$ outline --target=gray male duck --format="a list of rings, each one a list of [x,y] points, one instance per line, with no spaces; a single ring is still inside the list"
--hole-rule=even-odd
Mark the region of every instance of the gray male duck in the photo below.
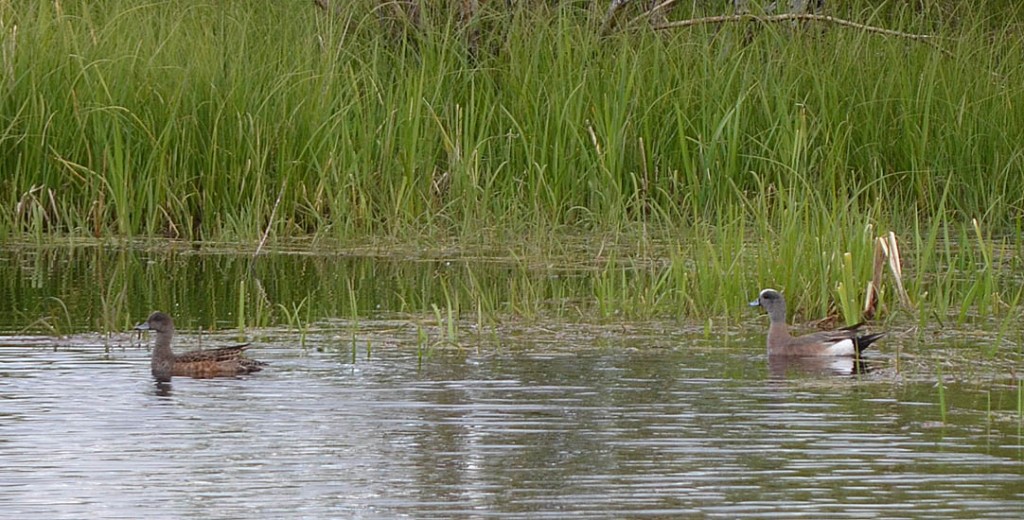
[[[786,321],[786,303],[781,293],[773,289],[763,289],[756,300],[751,302],[749,306],[759,306],[765,309],[770,319],[770,325],[767,337],[767,350],[769,356],[822,357],[855,356],[884,335],[884,333],[860,335],[858,332],[863,323],[832,331],[817,332],[801,336],[791,336]]]
[[[192,351],[180,354],[174,354],[170,344],[176,330],[172,318],[164,313],[158,311],[152,313],[145,322],[136,326],[134,330],[151,330],[156,332],[155,344],[151,357],[151,369],[153,377],[160,382],[169,382],[172,376],[186,376],[196,378],[228,377],[260,371],[267,363],[243,357],[243,351],[249,348],[249,344],[238,345],[213,349]]]

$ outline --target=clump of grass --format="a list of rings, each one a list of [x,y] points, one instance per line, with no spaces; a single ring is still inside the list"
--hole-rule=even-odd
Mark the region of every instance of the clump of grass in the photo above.
[[[891,229],[907,247],[910,292],[925,319],[953,317],[957,322],[1013,310],[1009,279],[1001,274],[999,248],[1021,237],[1020,209],[1024,204],[1024,103],[1024,62],[1018,5],[990,4],[988,11],[844,2],[842,16],[896,29],[936,33],[946,51],[842,28],[732,25],[656,33],[640,30],[599,37],[593,27],[603,13],[568,2],[505,12],[493,8],[480,23],[502,27],[471,42],[450,12],[427,11],[419,28],[400,37],[381,27],[368,2],[345,2],[334,15],[282,5],[138,3],[114,0],[85,4],[13,2],[0,5],[0,171],[0,241],[25,236],[40,242],[56,236],[167,237],[252,243],[313,236],[324,245],[379,240],[403,244],[484,244],[520,260],[503,279],[457,277],[440,285],[425,275],[391,288],[401,310],[476,309],[478,325],[501,314],[640,318],[663,315],[690,317],[736,316],[759,287],[784,289],[797,318],[838,314],[853,322],[870,271],[874,237]],[[272,320],[273,304],[255,276],[218,292],[237,299],[238,329]],[[524,264],[571,250],[564,237],[582,235],[622,246],[609,254],[597,246],[559,265],[570,270],[600,256],[580,277],[556,277]],[[354,317],[374,310],[370,291],[351,287],[333,310]],[[155,281],[150,307],[183,300],[166,282]],[[107,306],[128,305],[111,284]],[[359,281],[373,266],[344,278]],[[900,308],[888,294],[881,304]],[[696,14],[680,5],[676,16]]]
[[[246,308],[245,303],[247,298],[246,283],[245,278],[238,281],[239,286],[236,316],[239,334],[244,334],[246,329]]]
[[[447,306],[444,313],[437,305],[432,305],[433,313],[436,320],[438,328],[442,333],[442,338],[439,343],[448,346],[460,346],[459,341],[458,326],[456,312],[451,305]]]
[[[289,327],[298,331],[299,335],[299,343],[302,348],[306,349],[306,341],[309,330],[310,316],[310,310],[309,299],[308,296],[296,303],[292,303],[290,307],[280,303],[275,305],[280,311]]]
[[[6,4],[1,13],[5,54],[7,102],[0,107],[4,171],[3,207],[22,209],[0,215],[2,233],[178,236],[209,239],[253,239],[268,229],[272,236],[323,234],[345,239],[362,236],[475,235],[495,227],[519,230],[570,227],[617,229],[725,225],[753,200],[759,218],[795,201],[834,216],[868,210],[883,199],[885,220],[906,225],[919,215],[942,221],[980,215],[997,228],[1013,222],[1024,186],[1019,174],[1024,158],[1016,151],[1024,126],[1019,102],[1023,79],[1018,37],[1008,30],[1020,12],[1006,6],[1006,27],[960,11],[942,35],[955,44],[948,54],[850,30],[726,27],[653,34],[641,30],[600,40],[590,24],[595,12],[563,6],[490,13],[504,27],[472,52],[458,23],[438,12],[426,17],[414,40],[394,40],[361,1],[344,5],[339,16],[281,6],[202,5],[181,11],[169,3],[138,5],[118,0],[85,6]],[[941,27],[941,15],[886,9],[871,21],[911,29]],[[939,202],[950,185],[959,196],[944,210]]]

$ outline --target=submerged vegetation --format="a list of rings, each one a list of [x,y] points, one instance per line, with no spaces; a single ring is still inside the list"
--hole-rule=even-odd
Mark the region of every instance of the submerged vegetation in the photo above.
[[[428,245],[439,257],[452,247],[514,255],[524,267],[537,257],[593,266],[596,314],[730,316],[763,285],[785,289],[797,310],[813,317],[841,310],[849,321],[873,272],[875,237],[892,232],[899,238],[911,308],[884,290],[881,303],[889,310],[912,309],[912,319],[966,320],[978,316],[1019,317],[1024,197],[1024,13],[1014,2],[844,2],[842,17],[910,33],[936,35],[935,45],[830,25],[735,23],[654,32],[637,23],[600,36],[605,6],[581,2],[517,2],[515,9],[482,11],[467,23],[455,13],[428,11],[415,29],[383,24],[373,1],[348,2],[326,12],[298,2],[246,3],[111,0],[104,2],[0,2],[0,242],[46,242],[79,236],[113,240],[167,237],[191,241],[279,244],[310,237],[322,248],[371,243]],[[472,302],[432,301],[424,305],[442,320],[503,310],[526,315],[558,296],[535,294],[541,283],[512,276],[509,296],[505,307],[483,287]],[[239,289],[238,320],[263,308],[243,305],[255,288]],[[296,315],[305,296],[269,304]],[[125,300],[123,288],[105,290],[104,308]],[[706,14],[680,5],[673,18]]]

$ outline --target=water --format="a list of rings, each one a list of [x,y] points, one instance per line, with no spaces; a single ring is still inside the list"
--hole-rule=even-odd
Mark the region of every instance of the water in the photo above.
[[[360,323],[351,349],[352,324],[326,324],[307,333],[305,349],[292,346],[297,338],[285,330],[262,330],[253,356],[271,362],[267,370],[251,376],[210,380],[177,379],[158,387],[148,375],[148,350],[128,343],[110,348],[0,347],[0,462],[0,516],[15,518],[137,518],[157,511],[160,517],[238,518],[613,517],[698,515],[725,518],[774,516],[864,518],[922,517],[1019,518],[1024,506],[1024,448],[1015,408],[1018,395],[1010,381],[950,382],[945,391],[949,409],[943,423],[934,382],[896,380],[887,370],[891,361],[879,352],[869,360],[869,372],[852,376],[793,372],[773,378],[757,345],[725,347],[684,332],[666,335],[662,329],[634,330],[617,345],[606,338],[613,328],[523,328],[513,343],[482,334],[476,348],[438,348],[418,352],[416,329],[400,321]],[[601,345],[558,344],[558,337],[593,343],[599,337]],[[178,343],[192,345],[197,338],[184,333]]]
[[[262,373],[207,381],[176,377],[169,385],[156,385],[149,375],[149,338],[99,334],[97,323],[127,319],[98,309],[121,293],[139,294],[138,286],[156,287],[138,302],[124,303],[136,323],[152,308],[170,309],[201,296],[199,311],[179,316],[178,351],[235,342],[230,315],[214,309],[238,295],[198,289],[245,271],[245,263],[228,257],[90,251],[90,258],[0,255],[6,310],[0,319],[0,518],[457,518],[792,517],[815,518],[1019,518],[1024,516],[1024,471],[1019,356],[1011,349],[987,350],[937,342],[922,350],[897,331],[870,351],[864,366],[769,363],[763,355],[763,319],[719,327],[709,333],[671,319],[602,324],[549,319],[477,327],[475,320],[459,321],[454,343],[436,313],[416,311],[415,295],[438,294],[448,272],[444,262],[339,260],[352,278],[339,278],[324,259],[272,258],[264,266],[265,289],[286,307],[317,314],[342,317],[312,319],[301,327],[249,326],[253,357],[272,363]],[[297,304],[301,298],[344,290],[354,279],[362,283],[349,302]],[[547,282],[564,288],[589,283],[584,275]],[[378,312],[350,319],[347,305]],[[53,308],[87,309],[63,317]],[[508,276],[504,267],[491,265],[497,279]],[[56,339],[40,333],[52,329],[68,334]]]

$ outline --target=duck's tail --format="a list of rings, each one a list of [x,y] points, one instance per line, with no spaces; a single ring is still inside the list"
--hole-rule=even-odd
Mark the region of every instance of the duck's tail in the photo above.
[[[881,333],[871,334],[855,337],[855,344],[858,354],[866,349],[873,343],[887,334],[883,332]]]

